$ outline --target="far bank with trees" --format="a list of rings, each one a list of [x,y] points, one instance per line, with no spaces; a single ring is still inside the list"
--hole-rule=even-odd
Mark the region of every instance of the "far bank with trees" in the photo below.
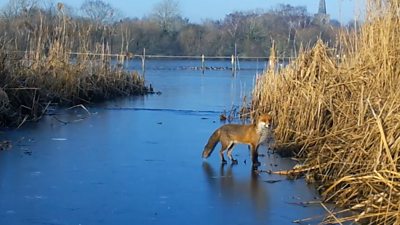
[[[88,50],[94,50],[96,43],[107,43],[110,47],[110,53],[128,53],[141,54],[145,47],[147,54],[176,55],[183,55],[230,56],[234,51],[236,43],[238,55],[245,56],[264,57],[269,55],[269,50],[273,40],[281,57],[290,57],[295,55],[300,46],[312,46],[318,38],[334,47],[340,29],[352,29],[354,22],[349,22],[347,26],[342,26],[338,21],[332,20],[321,22],[314,13],[309,13],[305,6],[278,5],[274,8],[232,12],[219,20],[204,19],[202,23],[193,23],[188,19],[183,17],[180,8],[179,1],[171,0],[162,0],[156,4],[148,15],[142,18],[131,18],[122,16],[119,10],[115,8],[110,4],[100,0],[86,0],[77,10],[65,3],[63,12],[67,18],[69,23],[74,23],[87,32],[90,37]],[[57,16],[57,9],[56,4],[37,0],[10,0],[8,4],[2,8],[2,20],[0,27],[10,35],[14,35],[22,51],[28,47],[23,45],[27,38],[20,34],[21,29],[33,29],[40,24],[39,13],[48,15],[49,23],[54,23],[53,17]],[[76,46],[72,46],[74,51],[78,50]]]

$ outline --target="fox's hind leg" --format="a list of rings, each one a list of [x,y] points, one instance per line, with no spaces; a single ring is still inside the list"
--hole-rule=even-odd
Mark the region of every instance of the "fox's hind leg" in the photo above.
[[[226,143],[221,142],[221,148],[219,154],[220,154],[221,162],[224,164],[228,163],[227,162],[224,157],[224,153],[228,147]]]
[[[233,144],[232,142],[228,148],[227,155],[230,160],[231,160],[232,164],[237,164],[238,162],[237,160],[233,158],[232,153],[234,145],[235,146],[234,142]]]

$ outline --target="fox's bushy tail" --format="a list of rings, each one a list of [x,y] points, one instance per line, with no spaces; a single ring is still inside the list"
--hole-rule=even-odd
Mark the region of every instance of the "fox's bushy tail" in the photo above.
[[[210,156],[218,142],[219,142],[220,136],[220,131],[218,128],[210,137],[206,145],[202,154],[203,159],[204,158],[208,158]]]

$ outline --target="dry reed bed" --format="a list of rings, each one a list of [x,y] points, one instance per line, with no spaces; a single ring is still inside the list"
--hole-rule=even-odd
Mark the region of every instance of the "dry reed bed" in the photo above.
[[[11,23],[7,26],[15,28],[15,35],[10,37],[6,35],[0,37],[0,126],[10,125],[15,126],[29,120],[37,120],[42,114],[50,103],[59,103],[67,105],[104,100],[119,96],[125,96],[133,94],[145,94],[148,90],[141,75],[135,72],[127,72],[123,68],[125,57],[120,57],[117,62],[110,58],[111,51],[108,40],[113,33],[108,30],[113,29],[110,25],[93,24],[82,22],[74,22],[67,17],[64,12],[64,7],[63,3],[57,3],[57,15],[53,16],[39,11],[29,17],[22,16],[10,21],[0,21],[4,23]],[[72,59],[70,54],[73,50],[83,53]],[[101,33],[100,39],[92,40],[93,33]],[[121,51],[127,43],[122,43]]]
[[[382,1],[368,0],[368,17],[365,23],[352,46],[348,46],[345,52],[333,52],[320,42],[311,50],[300,53],[298,58],[286,68],[278,72],[273,67],[258,79],[253,95],[253,107],[259,110],[271,111],[276,119],[276,138],[278,148],[293,147],[304,161],[300,171],[305,171],[309,181],[317,181],[324,200],[334,202],[345,209],[327,217],[325,223],[339,223],[347,221],[357,221],[367,224],[400,224],[400,89],[400,46],[400,22],[399,17],[400,5],[398,1]],[[336,57],[337,54],[342,55],[340,62]],[[348,36],[347,41],[352,39]]]
[[[128,72],[119,68],[115,68],[110,66],[106,67],[101,63],[97,63],[93,60],[88,60],[74,64],[70,63],[61,63],[55,66],[53,62],[47,62],[40,63],[36,66],[28,66],[24,65],[24,58],[9,64],[10,66],[0,71],[0,84],[3,88],[0,92],[0,119],[2,125],[18,125],[27,119],[35,120],[39,118],[48,103],[58,103],[64,105],[68,105],[93,102],[104,100],[120,96],[126,96],[134,94],[143,94],[148,91],[144,84],[144,80],[137,72]]]

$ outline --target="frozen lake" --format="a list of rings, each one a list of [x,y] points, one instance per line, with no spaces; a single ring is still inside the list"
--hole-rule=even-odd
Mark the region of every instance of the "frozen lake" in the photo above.
[[[230,70],[209,70],[202,74],[200,70],[174,69],[180,66],[200,66],[198,61],[183,61],[149,60],[147,66],[146,81],[163,94],[120,99],[88,107],[92,116],[86,117],[85,111],[78,108],[71,110],[60,110],[59,114],[46,116],[38,123],[26,124],[20,129],[1,133],[0,140],[11,140],[13,148],[0,152],[0,224],[8,225],[37,224],[41,225],[130,224],[190,224],[194,225],[235,224],[292,224],[293,220],[325,214],[319,204],[302,207],[298,203],[319,200],[314,187],[307,185],[303,179],[289,180],[282,176],[253,172],[247,146],[237,145],[234,151],[239,165],[221,165],[217,152],[205,161],[200,157],[209,135],[222,124],[218,117],[224,109],[229,110],[232,105],[239,105],[243,96],[250,95],[256,72],[261,71],[264,65],[260,62],[241,62],[242,70],[233,78]],[[259,170],[278,170],[291,168],[294,163],[289,159],[266,153],[266,149],[262,148],[259,152],[266,155],[258,160],[262,163]],[[229,62],[213,61],[208,64],[219,66],[229,66]],[[140,70],[139,63],[134,61],[128,68]]]

